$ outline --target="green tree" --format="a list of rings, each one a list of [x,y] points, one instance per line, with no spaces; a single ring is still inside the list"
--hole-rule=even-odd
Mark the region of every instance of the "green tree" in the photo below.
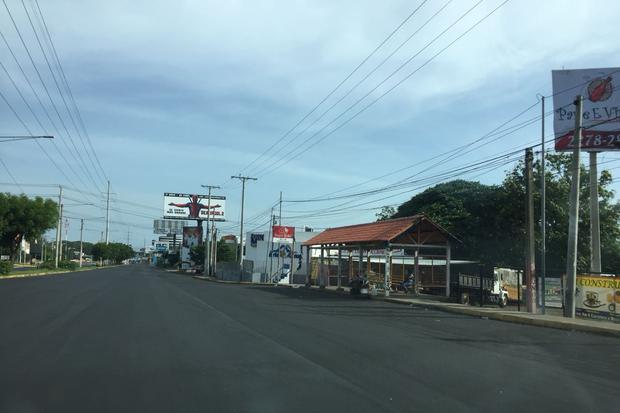
[[[234,262],[236,257],[235,256],[235,244],[229,244],[224,241],[220,240],[217,244],[217,262]]]
[[[101,260],[108,259],[109,254],[108,250],[108,246],[104,243],[100,242],[93,245],[92,250],[93,259],[96,260]]]
[[[497,217],[491,212],[496,206],[499,193],[498,187],[485,185],[475,182],[456,180],[434,186],[413,197],[398,208],[394,218],[423,213],[457,237],[462,242],[453,244],[453,250],[455,258],[464,258],[477,259],[490,262],[496,262],[500,252],[497,247],[501,234],[494,231]]]
[[[547,222],[546,230],[547,268],[549,272],[560,274],[565,271],[568,234],[568,203],[571,179],[570,168],[572,157],[567,154],[547,154],[545,179],[547,198],[546,208]],[[602,170],[598,179],[601,240],[602,251],[601,258],[603,272],[617,273],[620,263],[620,203],[614,200],[614,193],[609,187],[612,181],[612,174],[607,170]],[[507,175],[503,185],[506,198],[513,201],[506,205],[502,215],[512,220],[511,226],[515,228],[514,234],[519,240],[521,246],[525,244],[525,185],[522,162]],[[578,252],[578,272],[589,272],[590,262],[589,246],[590,244],[589,171],[581,164]],[[540,162],[536,162],[534,172],[534,186],[539,189],[541,179]],[[535,190],[536,218],[539,219],[540,199],[539,192]],[[541,242],[539,225],[536,225],[536,241],[539,248]]]
[[[106,244],[101,242],[93,245],[92,250],[93,258],[97,260],[101,259],[110,261],[116,264],[120,264],[121,262],[134,256],[135,254],[132,247],[126,244],[120,243],[112,243]]]
[[[389,219],[396,213],[396,210],[391,206],[383,206],[380,212],[375,214],[377,219],[377,221],[381,221]]]
[[[21,242],[24,238],[31,240],[38,239],[45,231],[54,227],[57,220],[57,205],[54,201],[39,197],[29,198],[25,195],[14,195],[6,193],[0,193],[0,245],[4,248],[8,248],[11,259],[14,260],[16,256]]]
[[[392,218],[424,213],[458,237],[463,242],[454,246],[455,258],[472,259],[499,266],[523,267],[525,259],[525,182],[522,162],[508,172],[501,185],[495,186],[460,180],[439,184],[416,195],[400,206]],[[547,217],[547,273],[552,274],[561,274],[565,271],[566,259],[568,219],[568,201],[571,181],[570,168],[571,156],[562,154],[549,154],[547,158],[545,179],[547,191],[546,213]],[[616,273],[620,267],[620,203],[614,200],[614,192],[609,188],[612,178],[610,171],[602,170],[599,181],[602,264],[604,272]],[[578,270],[585,273],[589,268],[589,173],[582,165],[581,171],[578,252]],[[536,235],[538,251],[541,243],[539,220],[540,210],[540,161],[534,165]]]
[[[201,266],[204,264],[205,256],[205,247],[202,245],[195,245],[197,246],[193,246],[190,250],[190,259],[195,263],[193,264]]]

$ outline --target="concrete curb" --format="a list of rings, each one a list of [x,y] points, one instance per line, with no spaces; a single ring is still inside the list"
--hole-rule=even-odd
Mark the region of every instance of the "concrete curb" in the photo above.
[[[273,286],[273,284],[269,283],[254,283],[250,281],[233,281],[219,280],[212,277],[192,275],[192,278],[198,279],[200,280],[218,283],[225,284],[251,285],[262,286]]]
[[[98,267],[92,268],[86,268],[74,270],[75,271],[68,270],[49,272],[18,274],[8,275],[4,276],[0,276],[0,280],[8,279],[23,278],[33,277],[48,276],[61,275],[71,273],[83,272],[88,271],[111,268],[117,266],[107,266],[102,268]]]
[[[441,311],[471,316],[491,319],[528,325],[572,331],[579,331],[616,337],[620,337],[620,327],[610,326],[595,324],[585,324],[587,320],[564,320],[558,317],[533,315],[517,314],[509,312],[502,312],[465,307],[456,307],[456,305],[451,305],[431,303],[414,302],[395,298],[379,298],[383,301],[401,305],[405,305],[429,308]]]

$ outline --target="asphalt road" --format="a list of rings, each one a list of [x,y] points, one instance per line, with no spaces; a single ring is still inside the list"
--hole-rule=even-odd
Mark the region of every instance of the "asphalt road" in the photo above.
[[[579,412],[620,410],[620,339],[499,322],[305,290],[210,283],[137,265],[56,276],[0,280],[0,412],[351,412],[474,411],[511,412],[546,411]]]

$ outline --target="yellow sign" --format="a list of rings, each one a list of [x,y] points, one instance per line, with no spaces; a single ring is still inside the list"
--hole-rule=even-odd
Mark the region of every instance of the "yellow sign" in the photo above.
[[[576,314],[584,317],[593,318],[601,318],[615,321],[619,321],[616,310],[620,308],[620,278],[609,276],[602,276],[580,275],[577,276],[576,307]]]

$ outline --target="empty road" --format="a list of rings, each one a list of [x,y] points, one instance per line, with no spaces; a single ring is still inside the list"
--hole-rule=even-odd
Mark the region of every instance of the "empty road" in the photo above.
[[[515,412],[539,411],[578,412],[620,410],[620,340],[614,338],[513,324],[384,303],[297,289],[211,283],[138,265],[64,275],[0,280],[0,412],[361,412],[466,411]]]

